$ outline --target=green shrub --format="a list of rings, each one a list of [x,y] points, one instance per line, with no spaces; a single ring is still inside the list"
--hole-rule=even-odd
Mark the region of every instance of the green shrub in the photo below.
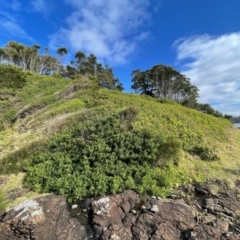
[[[160,136],[149,132],[150,131],[133,129],[125,131],[121,129],[122,117],[123,112],[111,116],[99,118],[92,121],[81,122],[73,128],[71,132],[64,132],[53,137],[47,143],[48,149],[41,150],[25,161],[25,170],[27,171],[25,179],[26,186],[31,187],[33,190],[43,192],[54,192],[66,195],[71,201],[85,197],[121,192],[125,189],[134,189],[141,193],[145,192],[152,193],[156,193],[161,185],[161,175],[156,171],[157,167],[154,167],[164,158],[170,157],[171,153],[177,152],[178,145],[175,145],[171,142],[169,143]],[[173,147],[172,152],[167,148],[168,143]]]
[[[197,146],[193,147],[193,148],[189,150],[190,154],[199,156],[201,160],[208,161],[214,161],[219,160],[219,157],[215,154],[213,150],[205,146]]]
[[[25,75],[22,71],[22,70],[18,68],[11,65],[8,65],[0,64],[0,84],[1,88],[10,88],[15,89],[22,88],[25,84],[26,80]]]
[[[25,160],[30,156],[32,156],[40,151],[42,151],[47,150],[46,145],[44,140],[40,141],[37,141],[23,147],[18,150],[12,152],[5,157],[1,159],[0,164],[0,172],[4,173],[2,174],[18,173],[23,171],[24,170],[23,166],[23,162],[24,158]]]
[[[156,100],[158,101],[157,102],[161,103],[168,104],[176,105],[177,104],[176,101],[166,98],[160,98]]]
[[[13,109],[7,109],[9,110],[5,111],[3,115],[5,119],[9,122],[13,122],[16,114],[16,111]]]

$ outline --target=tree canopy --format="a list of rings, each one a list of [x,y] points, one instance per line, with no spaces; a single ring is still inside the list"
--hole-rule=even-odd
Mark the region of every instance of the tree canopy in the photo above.
[[[171,99],[179,103],[193,108],[196,104],[198,95],[198,88],[190,83],[190,79],[186,77],[173,68],[172,67],[160,64],[154,66],[150,69],[145,71],[141,71],[138,69],[132,72],[132,84],[131,88],[135,90],[136,92],[158,98],[166,98]]]
[[[94,76],[88,79],[96,80],[100,87],[108,88],[109,89],[114,90],[114,89],[122,91],[124,89],[118,78],[114,77],[113,69],[107,65],[103,65],[97,61],[97,57],[93,54],[86,55],[83,51],[77,51],[75,55],[75,61],[71,61],[70,64],[64,64],[62,63],[64,55],[68,54],[68,49],[64,46],[57,48],[56,52],[56,56],[50,55],[48,48],[45,48],[43,53],[40,54],[41,45],[35,44],[30,47],[20,43],[14,41],[10,41],[4,48],[0,48],[0,64],[4,63],[9,65],[13,65],[19,68],[23,71],[29,70],[34,73],[46,75],[57,73],[68,79],[72,79],[76,78],[79,74],[87,76]]]
[[[108,64],[103,65],[97,61],[97,57],[93,54],[86,56],[84,52],[78,51],[75,55],[75,61],[71,61],[70,63],[71,64],[66,66],[62,73],[65,77],[69,78],[73,78],[78,74],[86,75],[87,76],[91,75],[94,76],[97,81],[99,86],[113,90],[118,90],[122,91],[124,89],[122,84],[120,83],[119,79],[114,76],[113,69],[107,65]]]

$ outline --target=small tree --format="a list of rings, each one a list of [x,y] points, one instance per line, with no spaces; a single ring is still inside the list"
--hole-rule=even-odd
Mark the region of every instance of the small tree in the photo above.
[[[62,59],[64,55],[65,55],[69,52],[68,51],[66,47],[61,47],[57,49],[57,57],[58,55],[57,61],[57,65],[56,70],[57,68],[57,73],[59,73]]]

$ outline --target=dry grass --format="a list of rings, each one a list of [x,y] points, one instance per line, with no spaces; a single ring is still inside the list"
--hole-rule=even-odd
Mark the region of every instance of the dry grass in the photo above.
[[[229,141],[226,143],[216,143],[217,147],[217,152],[220,159],[219,161],[211,162],[202,161],[198,158],[192,156],[186,153],[185,154],[180,162],[180,167],[184,169],[188,176],[194,180],[200,182],[204,182],[215,179],[218,179],[226,181],[230,187],[234,187],[234,184],[237,179],[239,179],[240,173],[240,129],[239,131],[232,127],[229,131]]]
[[[22,188],[22,182],[24,175],[24,173],[17,173],[19,174],[15,174],[5,175],[0,177],[0,184],[1,190],[7,197],[12,191],[17,190],[21,190]],[[15,198],[14,200],[8,200],[6,207],[6,210],[10,209],[11,207],[15,206],[20,203],[28,199],[30,199],[41,196],[48,195],[46,194],[39,194],[35,192],[30,191],[23,195],[23,196]]]

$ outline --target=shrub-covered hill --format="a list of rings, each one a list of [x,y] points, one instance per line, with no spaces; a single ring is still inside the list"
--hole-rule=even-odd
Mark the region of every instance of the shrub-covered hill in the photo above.
[[[133,189],[142,194],[155,194],[163,196],[167,194],[169,189],[178,185],[194,181],[201,182],[216,178],[225,179],[231,183],[238,177],[240,162],[240,152],[238,148],[240,141],[240,131],[234,128],[229,121],[223,118],[218,118],[187,108],[168,100],[159,100],[149,97],[112,91],[98,87],[93,77],[88,78],[79,76],[76,80],[72,81],[64,79],[58,76],[42,76],[24,73],[24,79],[21,85],[7,84],[0,91],[0,176],[12,176],[17,173],[24,175],[23,184],[38,192],[53,192],[66,195],[71,200],[80,199],[85,197],[120,192],[125,189]]]

